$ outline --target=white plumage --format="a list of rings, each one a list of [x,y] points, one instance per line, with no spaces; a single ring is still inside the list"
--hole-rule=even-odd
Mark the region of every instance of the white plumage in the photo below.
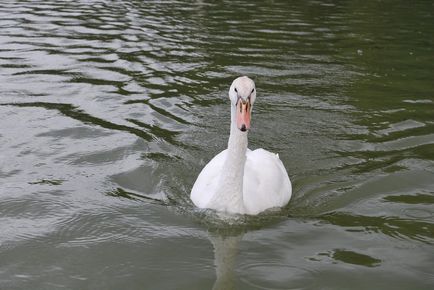
[[[223,212],[255,215],[269,208],[286,206],[291,197],[291,183],[284,166],[277,155],[263,149],[259,149],[252,151],[247,148],[247,133],[250,126],[250,118],[252,107],[256,97],[255,83],[247,77],[241,77],[234,80],[229,91],[229,95],[231,102],[231,127],[228,148],[217,155],[205,166],[199,175],[191,191],[191,199],[198,208],[208,208]]]

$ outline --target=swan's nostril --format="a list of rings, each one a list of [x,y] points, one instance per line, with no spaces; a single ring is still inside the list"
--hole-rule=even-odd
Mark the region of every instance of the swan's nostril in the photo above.
[[[245,132],[247,129],[245,124],[242,124],[240,130],[243,132]]]

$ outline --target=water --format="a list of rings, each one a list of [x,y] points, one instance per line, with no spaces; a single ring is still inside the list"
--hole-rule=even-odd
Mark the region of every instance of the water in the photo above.
[[[229,2],[171,1],[2,1],[0,8],[0,289],[434,289],[434,50],[434,12],[432,1],[372,1],[233,1]],[[241,217],[230,224],[221,222],[213,213],[197,211],[188,199],[189,191],[202,167],[226,145],[229,127],[229,104],[226,93],[233,78],[246,73],[256,81],[258,94],[249,139],[250,148],[262,147],[280,154],[293,183],[293,199],[285,209],[255,217]]]

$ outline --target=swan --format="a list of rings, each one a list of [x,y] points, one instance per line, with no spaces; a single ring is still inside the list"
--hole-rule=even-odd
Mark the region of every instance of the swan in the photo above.
[[[283,207],[289,202],[292,192],[291,183],[285,168],[278,155],[262,149],[251,150],[247,148],[248,142],[247,136],[250,126],[252,108],[256,98],[255,82],[246,76],[235,78],[229,90],[229,97],[231,104],[231,122],[228,148],[218,154],[203,168],[193,186],[190,197],[193,203],[199,208],[206,208],[231,214],[242,214],[255,215],[270,208]]]

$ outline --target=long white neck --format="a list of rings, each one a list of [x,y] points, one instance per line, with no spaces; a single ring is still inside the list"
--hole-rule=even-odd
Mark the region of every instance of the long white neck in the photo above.
[[[231,122],[230,135],[228,143],[228,147],[227,156],[222,169],[222,174],[220,178],[218,189],[213,198],[211,203],[215,209],[232,213],[243,213],[245,212],[243,200],[243,184],[244,168],[246,160],[246,154],[248,142],[247,135],[247,131],[243,132],[238,129],[236,125],[236,116],[235,107],[231,105]]]

